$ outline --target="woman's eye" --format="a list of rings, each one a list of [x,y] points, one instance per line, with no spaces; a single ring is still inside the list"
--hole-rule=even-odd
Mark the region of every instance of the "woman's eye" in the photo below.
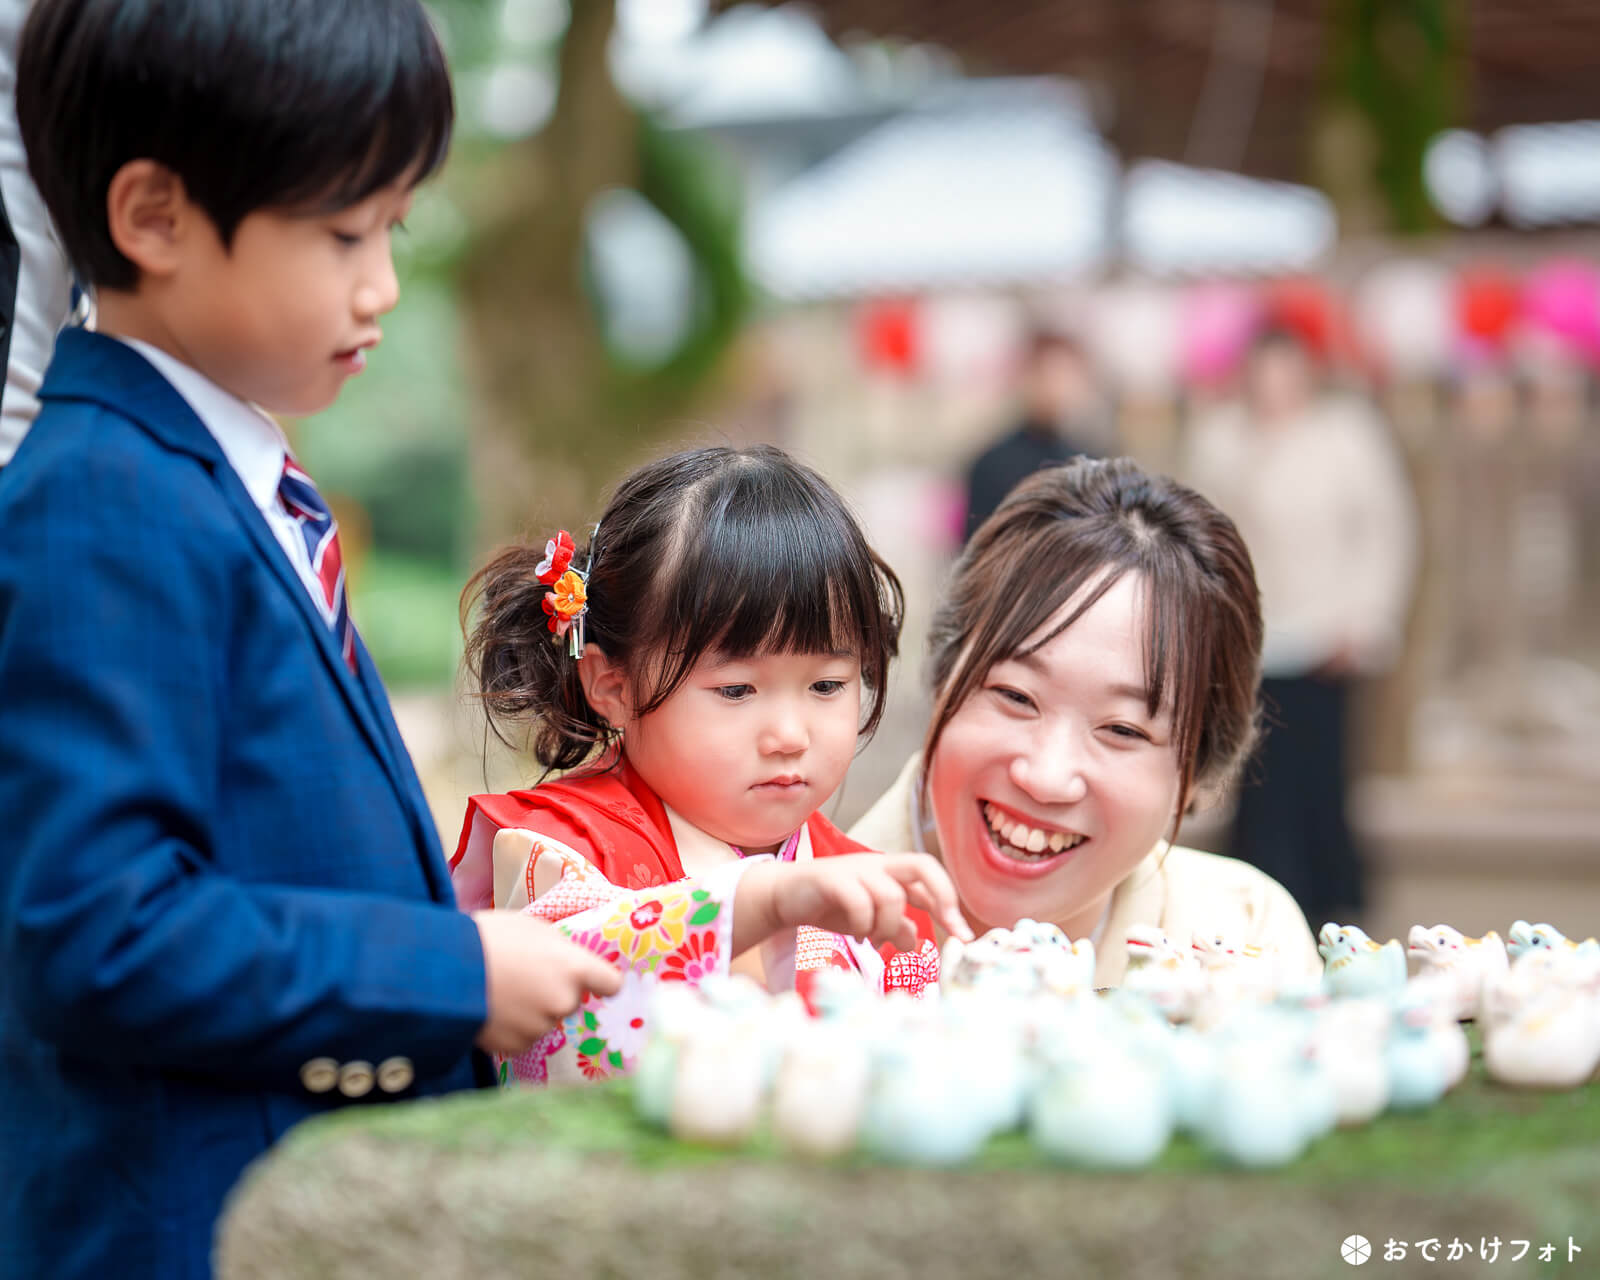
[[[754,692],[753,686],[746,684],[736,684],[717,687],[717,693],[726,700],[733,701],[743,700]]]
[[[843,680],[831,679],[813,682],[811,686],[812,692],[825,696],[830,696],[841,692],[846,686],[847,682]]]
[[[1034,708],[1034,704],[1031,698],[1017,690],[1002,686],[995,686],[991,689],[1004,702],[1019,709],[1030,710]]]
[[[331,233],[337,243],[346,248],[354,247],[362,241],[362,235],[335,230]]]
[[[1151,741],[1148,733],[1136,727],[1124,724],[1115,724],[1108,727],[1111,733],[1115,736],[1135,741]]]

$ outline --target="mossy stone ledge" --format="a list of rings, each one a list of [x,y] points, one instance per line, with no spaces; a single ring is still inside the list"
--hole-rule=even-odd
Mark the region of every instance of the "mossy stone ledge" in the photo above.
[[[737,1152],[677,1144],[635,1120],[626,1081],[573,1090],[494,1092],[392,1106],[353,1108],[304,1124],[250,1170],[235,1190],[217,1236],[219,1280],[425,1276],[437,1280],[527,1277],[806,1280],[1089,1276],[1136,1280],[1348,1278],[1339,1245],[1352,1233],[1369,1238],[1381,1276],[1576,1276],[1600,1274],[1600,1083],[1569,1093],[1516,1093],[1491,1084],[1476,1061],[1467,1082],[1425,1113],[1386,1115],[1364,1129],[1329,1135],[1288,1168],[1258,1172],[1225,1169],[1191,1142],[1177,1139],[1154,1168],[1134,1175],[1070,1170],[1048,1164],[1021,1136],[994,1140],[972,1166],[953,1171],[894,1168],[855,1158],[819,1164],[785,1157],[765,1133]],[[1431,1238],[1469,1242],[1473,1251],[1454,1262],[1422,1260],[1415,1243]],[[1493,1264],[1477,1256],[1481,1239],[1535,1242],[1520,1263],[1507,1242]],[[1404,1262],[1383,1259],[1390,1238],[1411,1244]],[[1536,1248],[1547,1240],[1560,1245],[1552,1262],[1539,1263]],[[1585,1251],[1571,1264],[1565,1254],[1569,1235]]]

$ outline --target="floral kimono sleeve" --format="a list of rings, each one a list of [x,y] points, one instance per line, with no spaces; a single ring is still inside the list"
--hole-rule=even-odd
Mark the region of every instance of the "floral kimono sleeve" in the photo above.
[[[547,837],[535,835],[526,873],[528,885],[549,884],[522,911],[547,921],[624,972],[621,989],[610,998],[588,994],[578,1009],[525,1052],[500,1061],[500,1082],[544,1083],[602,1079],[630,1072],[648,1036],[651,999],[657,983],[679,981],[696,985],[710,975],[728,973],[734,896],[742,872],[761,857],[733,862],[704,878],[630,890],[615,885],[576,852]]]

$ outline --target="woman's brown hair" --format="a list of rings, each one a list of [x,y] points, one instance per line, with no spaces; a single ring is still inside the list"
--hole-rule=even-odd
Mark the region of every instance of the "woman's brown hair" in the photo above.
[[[627,671],[641,716],[660,706],[682,683],[701,656],[713,653],[736,659],[762,653],[850,652],[860,658],[863,685],[872,695],[860,734],[869,737],[883,714],[888,668],[897,651],[903,610],[902,587],[892,570],[871,548],[842,498],[822,477],[776,448],[758,446],[741,450],[718,446],[674,454],[640,467],[620,483],[588,545],[578,545],[572,564],[588,567],[586,638]],[[550,634],[541,602],[549,589],[536,578],[544,544],[506,547],[469,580],[461,597],[466,662],[497,736],[514,748],[530,737],[534,755],[548,771],[581,765],[616,734],[586,701],[575,662]]]
[[[1233,778],[1256,739],[1262,634],[1259,595],[1251,558],[1234,523],[1199,493],[1123,459],[1081,460],[1040,471],[1022,482],[978,529],[961,556],[931,626],[929,639],[935,707],[923,757],[930,761],[945,727],[996,663],[1032,654],[1073,623],[1116,581],[1129,572],[1143,580],[1149,623],[1144,660],[1152,716],[1171,698],[1183,807],[1200,787],[1219,788]],[[1064,605],[1077,598],[1076,608],[1045,635],[1033,638]]]

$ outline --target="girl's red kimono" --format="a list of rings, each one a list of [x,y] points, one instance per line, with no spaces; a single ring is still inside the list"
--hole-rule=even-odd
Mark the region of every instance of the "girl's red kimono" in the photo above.
[[[711,840],[669,810],[623,758],[609,769],[591,769],[527,790],[471,797],[450,870],[462,909],[518,909],[551,921],[624,971],[623,989],[611,998],[589,998],[564,1024],[503,1068],[502,1075],[540,1082],[554,1078],[600,1078],[629,1071],[649,1032],[649,997],[657,981],[692,982],[728,972],[733,906],[737,880],[751,860],[739,855],[704,875],[688,879],[679,852],[679,834],[703,844]],[[921,943],[918,952],[904,953],[805,926],[764,943],[761,955],[769,989],[808,992],[810,977],[825,966],[853,970],[877,989],[919,994],[937,981],[938,959],[931,919],[923,911],[907,908]],[[785,862],[871,851],[851,840],[820,814],[813,814],[776,855]]]

